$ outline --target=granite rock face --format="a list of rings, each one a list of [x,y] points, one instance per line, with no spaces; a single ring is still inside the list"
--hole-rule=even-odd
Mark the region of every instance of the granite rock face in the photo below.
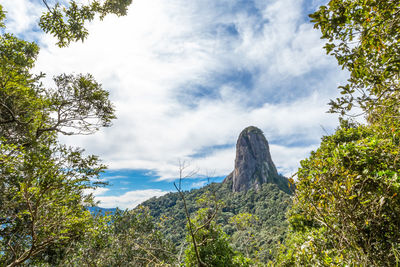
[[[283,190],[289,193],[288,180],[284,177],[278,174],[277,170],[272,160],[268,143],[262,131],[254,126],[251,126],[244,129],[239,136],[236,146],[236,152],[235,167],[233,172],[225,178],[224,182],[232,182],[232,192],[246,191],[250,189],[258,190],[263,183],[275,183]]]

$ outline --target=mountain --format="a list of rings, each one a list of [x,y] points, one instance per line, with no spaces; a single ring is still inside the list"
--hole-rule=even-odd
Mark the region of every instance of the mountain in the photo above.
[[[194,215],[199,208],[197,200],[201,198],[206,198],[211,191],[224,203],[217,217],[217,222],[223,226],[223,230],[229,235],[234,248],[263,262],[273,259],[275,254],[284,238],[287,228],[286,213],[291,203],[291,192],[288,186],[288,179],[278,174],[270,154],[268,143],[261,130],[252,126],[242,131],[238,139],[234,171],[224,179],[223,183],[212,183],[202,188],[183,192],[190,215]],[[181,245],[186,246],[186,220],[183,201],[178,193],[169,193],[160,197],[155,197],[146,201],[141,205],[149,207],[152,216],[159,222],[161,218],[163,227],[160,229],[166,237],[172,240],[177,246]],[[246,229],[238,229],[230,222],[230,218],[241,213],[249,213],[255,215],[256,221]]]
[[[225,178],[224,183],[232,183],[232,191],[235,192],[247,191],[251,189],[259,190],[260,186],[265,183],[271,183],[275,184],[285,192],[290,193],[288,185],[288,180],[284,177],[278,174],[277,170],[272,160],[268,143],[262,131],[258,128],[253,126],[249,126],[240,133],[236,146],[236,154],[234,171]]]

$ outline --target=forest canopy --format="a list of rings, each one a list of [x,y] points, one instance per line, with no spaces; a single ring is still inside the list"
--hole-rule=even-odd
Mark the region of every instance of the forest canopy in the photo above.
[[[309,158],[302,161],[299,169],[293,208],[288,212],[291,231],[286,240],[286,247],[281,252],[279,264],[287,266],[298,265],[342,265],[387,266],[399,263],[400,242],[399,229],[400,224],[399,175],[400,167],[398,163],[399,147],[399,121],[400,111],[399,107],[400,5],[399,1],[339,1],[333,0],[310,15],[316,29],[321,30],[322,36],[327,42],[325,46],[326,52],[337,59],[338,64],[349,71],[350,77],[345,85],[338,86],[342,96],[330,102],[332,112],[337,112],[342,115],[340,126],[333,135],[325,136],[320,146]],[[363,125],[352,120],[354,109],[367,120]]]
[[[96,188],[104,183],[98,179],[105,166],[99,162],[98,156],[83,156],[83,149],[68,147],[59,143],[57,136],[61,134],[69,135],[93,133],[101,127],[109,127],[114,116],[114,108],[108,98],[109,93],[89,74],[61,74],[53,78],[55,88],[44,88],[41,82],[45,74],[31,74],[39,52],[37,43],[23,40],[8,32],[4,22],[7,13],[0,4],[0,25],[1,29],[0,42],[0,205],[0,266],[14,266],[29,263],[44,263],[51,260],[51,254],[59,250],[67,251],[68,245],[90,230],[94,223],[92,214],[85,208],[95,204],[92,194],[85,194],[85,190]],[[102,16],[111,13],[126,14],[116,7],[126,7],[131,1],[106,1],[105,6],[98,6],[88,13],[85,7],[78,8],[73,0],[67,8],[57,4],[51,8],[43,1],[49,9],[49,13],[45,14],[40,24],[43,30],[51,32],[59,38],[59,45],[66,46],[69,42],[85,38],[84,20],[93,18],[93,12],[100,12]],[[64,15],[56,16],[63,11]]]

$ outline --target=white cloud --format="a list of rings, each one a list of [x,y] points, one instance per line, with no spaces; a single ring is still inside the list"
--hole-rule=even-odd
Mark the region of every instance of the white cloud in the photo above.
[[[112,208],[117,207],[121,209],[132,209],[141,203],[148,199],[152,197],[157,197],[165,195],[168,192],[157,189],[150,189],[146,190],[140,190],[130,191],[118,196],[106,196],[99,194],[96,195],[96,200],[100,202],[98,206],[104,208]]]
[[[1,4],[6,12],[6,19],[7,27],[8,31],[17,34],[23,34],[28,37],[32,38],[37,35],[37,32],[31,32],[32,28],[37,27],[37,25],[40,15],[45,9],[44,5],[39,5],[31,1],[27,0],[2,0],[0,4]]]
[[[320,125],[329,130],[336,126],[336,117],[325,113],[329,99],[335,97],[337,84],[346,78],[347,74],[340,71],[333,60],[324,54],[319,33],[304,19],[303,8],[308,1],[286,0],[256,1],[252,13],[239,5],[250,6],[252,1],[230,1],[136,0],[131,6],[127,17],[106,17],[104,21],[89,24],[89,38],[83,43],[75,43],[64,49],[56,48],[53,38],[47,35],[41,37],[40,42],[44,45],[40,54],[36,70],[48,73],[48,77],[62,73],[92,73],[111,93],[111,98],[116,105],[118,118],[112,128],[104,129],[92,136],[62,137],[64,142],[86,148],[88,152],[100,155],[104,162],[114,169],[124,168],[153,170],[164,179],[176,177],[178,170],[178,159],[188,159],[202,171],[213,171],[217,175],[224,175],[232,170],[235,156],[234,145],[241,130],[250,125],[258,126],[263,130],[271,144],[272,156],[279,170],[285,174],[291,174],[298,166],[298,161],[317,145],[323,132]],[[10,25],[14,31],[21,31],[31,25],[31,20],[18,15]],[[222,149],[211,150],[199,157],[190,157],[205,149],[225,145]],[[8,0],[8,6],[17,11],[18,4]],[[243,73],[249,76],[247,82],[237,77]],[[103,197],[105,201],[111,201],[110,197]],[[116,197],[113,201],[123,201]]]
[[[95,196],[102,195],[110,190],[110,188],[98,187],[99,188],[91,189],[85,189],[84,194],[91,194],[91,193]]]
[[[207,184],[207,181],[200,181],[198,182],[192,183],[191,187],[195,188],[202,187]]]
[[[121,179],[128,178],[128,176],[120,175],[115,175],[113,176],[107,176],[103,178],[107,180]]]

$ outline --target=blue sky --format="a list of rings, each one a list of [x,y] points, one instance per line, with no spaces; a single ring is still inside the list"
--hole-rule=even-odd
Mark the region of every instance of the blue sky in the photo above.
[[[346,80],[348,74],[341,71],[333,58],[325,55],[320,34],[309,22],[307,14],[326,1],[314,0],[168,0],[135,0],[126,17],[109,16],[102,20],[88,24],[90,35],[84,43],[75,43],[64,49],[56,48],[54,38],[37,30],[37,21],[44,8],[40,1],[18,0],[3,0],[2,4],[8,12],[7,30],[40,44],[41,50],[35,70],[47,73],[45,84],[52,88],[52,76],[62,73],[91,73],[110,93],[111,99],[115,104],[118,118],[111,127],[90,136],[61,137],[61,142],[85,148],[88,154],[98,154],[110,168],[101,178],[110,182],[111,186],[97,190],[95,194],[103,207],[131,208],[149,197],[162,195],[173,190],[173,181],[179,176],[179,161],[189,163],[188,171],[196,170],[198,174],[185,180],[185,188],[199,187],[208,181],[203,177],[216,177],[214,181],[219,181],[233,170],[236,140],[241,130],[252,124],[263,130],[270,144],[272,157],[280,173],[287,176],[295,174],[301,160],[317,147],[323,134],[332,133],[337,124],[337,116],[326,113],[328,100],[337,96],[337,86]]]

